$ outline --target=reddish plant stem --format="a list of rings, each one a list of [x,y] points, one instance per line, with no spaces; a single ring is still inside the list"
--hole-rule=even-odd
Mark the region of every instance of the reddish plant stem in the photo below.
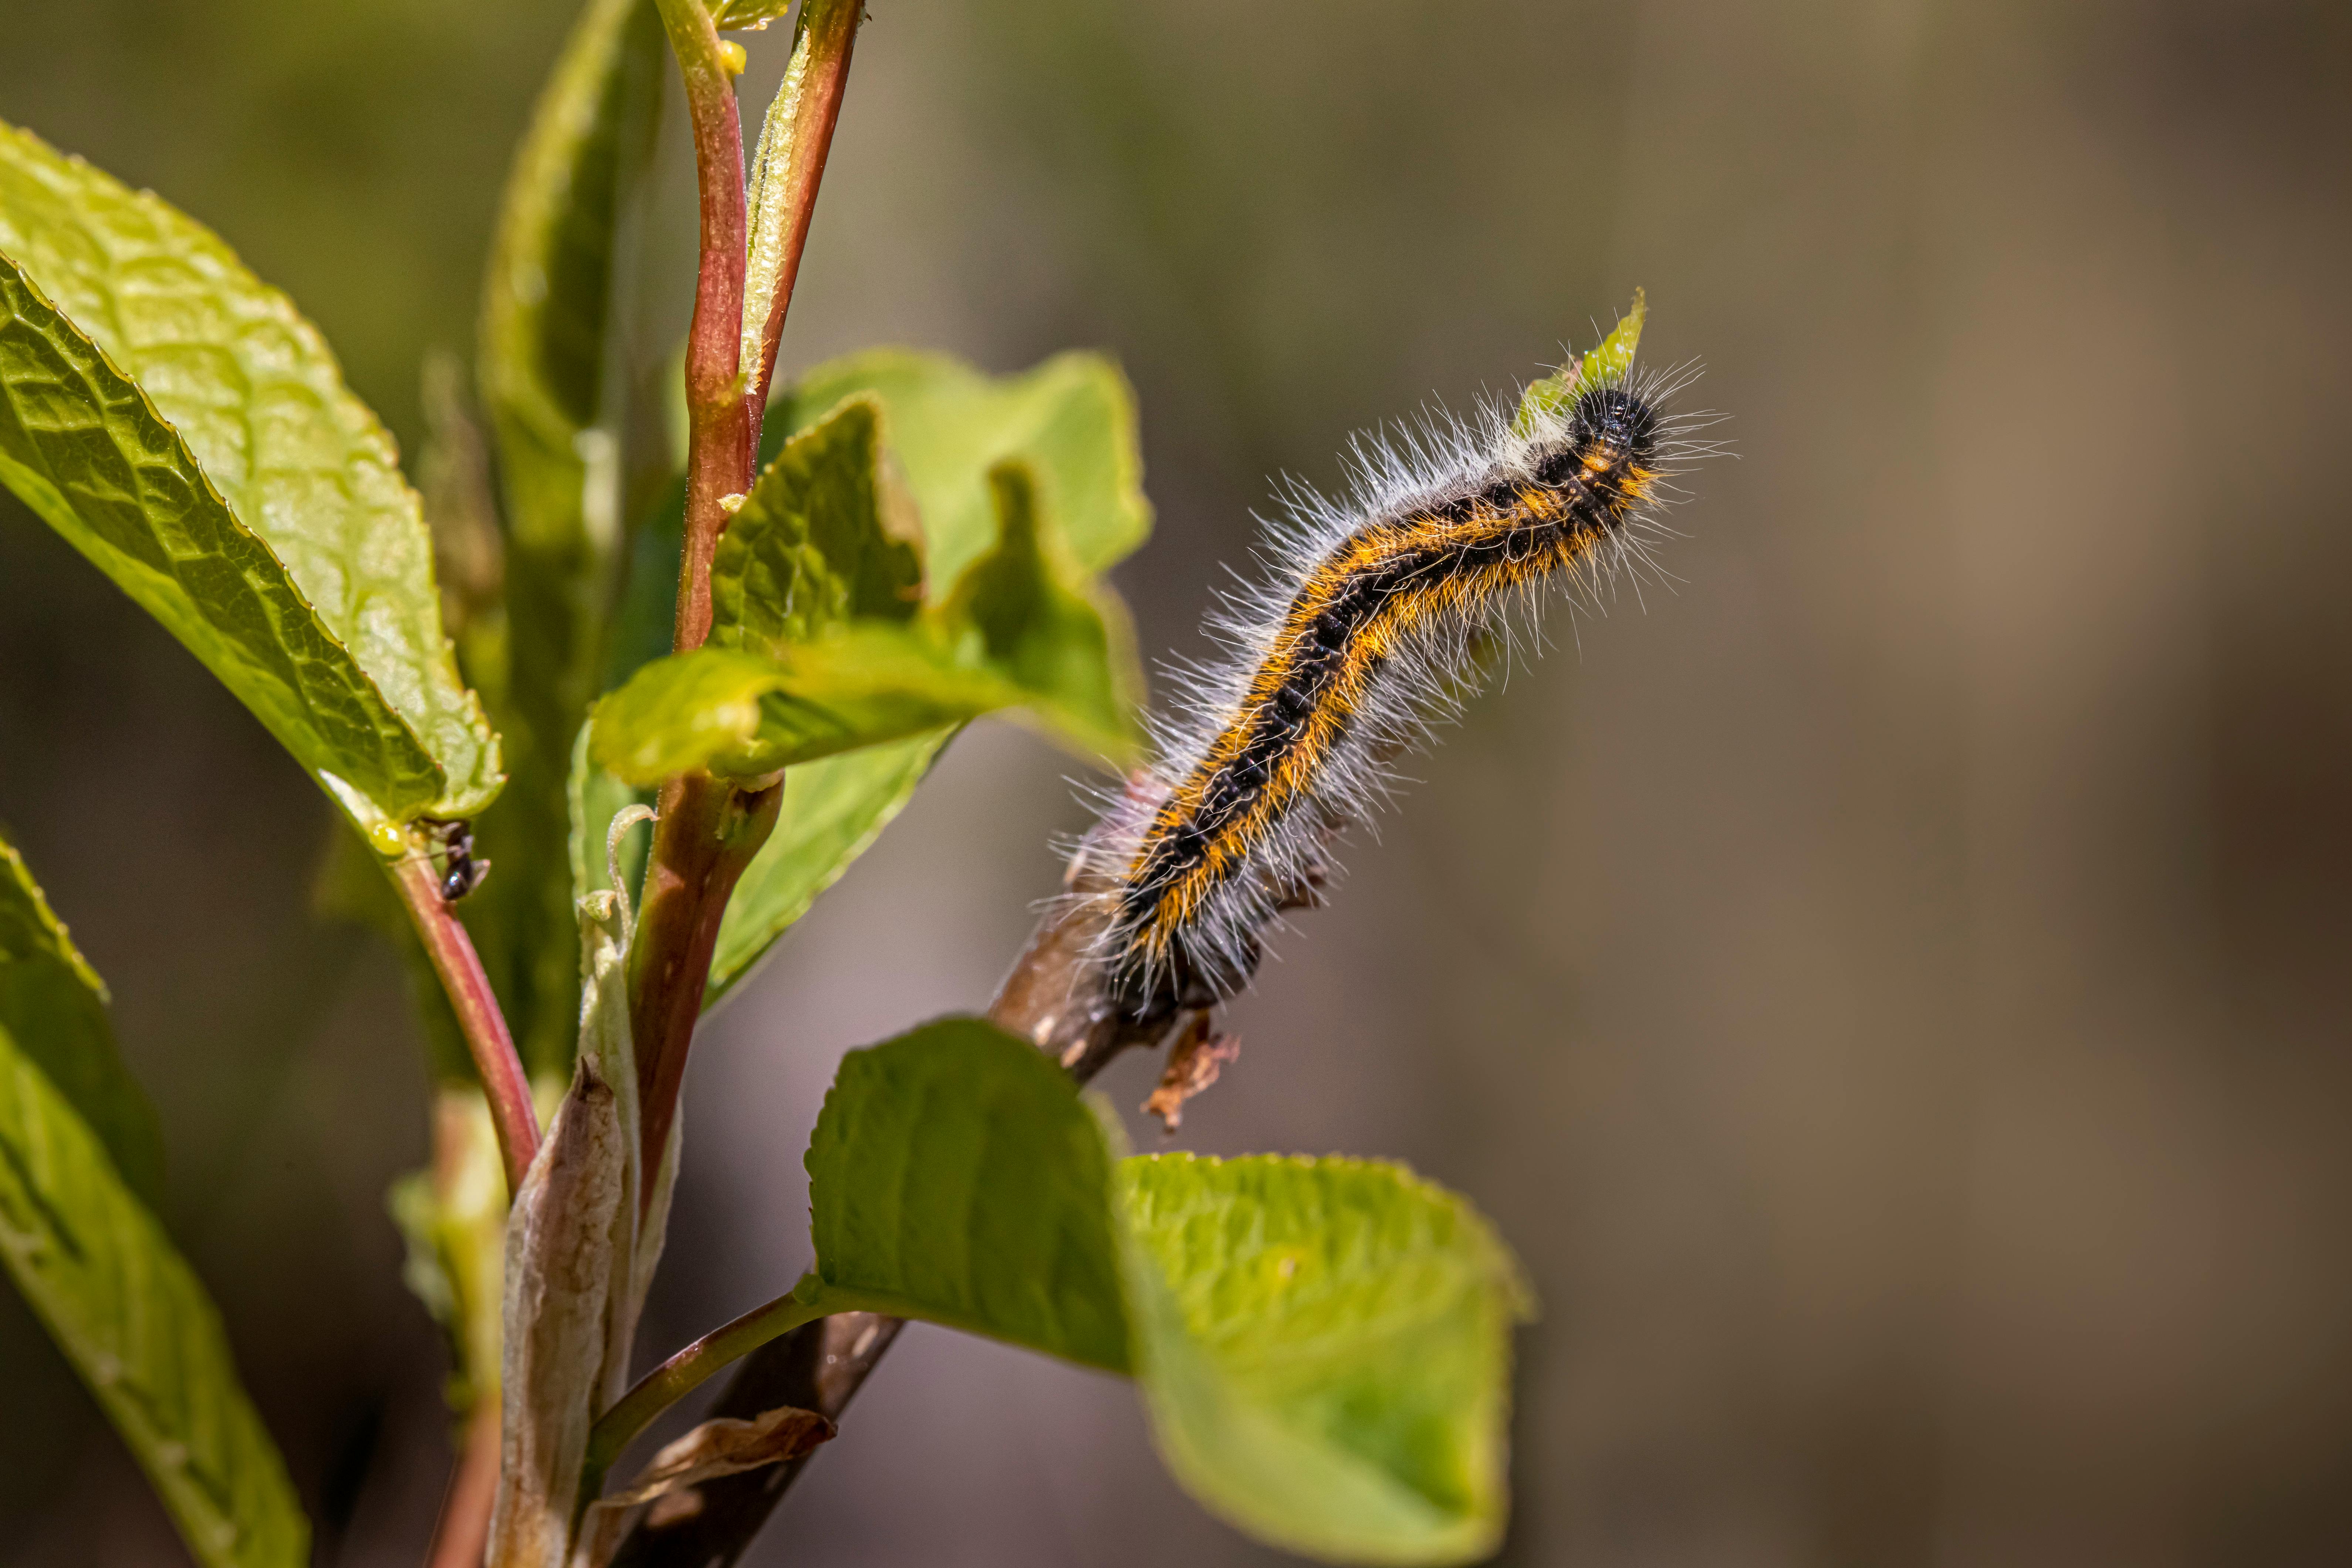
[[[689,438],[684,546],[674,640],[676,652],[690,651],[705,642],[711,624],[710,565],[729,519],[724,499],[748,492],[755,476],[760,415],[842,94],[862,0],[806,0],[815,9],[803,18],[810,75],[784,172],[791,222],[759,365],[740,364],[749,236],[740,126],[733,88],[709,12],[700,0],[656,0],[683,77],[696,148],[701,219],[699,271],[685,373]],[[671,1126],[721,919],[733,887],[773,827],[782,792],[780,779],[749,790],[696,772],[665,784],[630,963],[630,998],[646,1169],[656,1168]]]
[[[723,913],[735,883],[772,829],[784,790],[781,780],[757,790],[741,789],[698,773],[672,779],[664,789],[629,963],[631,1020],[638,1069],[645,1169],[656,1170],[669,1133]],[[649,1202],[655,1184],[647,1182],[645,1189]]]
[[[746,249],[748,239],[742,139],[732,77],[727,69],[710,16],[699,0],[658,0],[659,13],[679,63],[696,152],[700,222],[700,258],[684,372],[689,435],[682,567],[673,645],[681,653],[701,646],[710,626],[709,569],[716,544],[729,519],[721,499],[749,490],[755,459],[751,403],[739,372]]]
[[[673,648],[687,653],[705,642],[711,624],[710,565],[729,515],[722,500],[750,489],[756,455],[752,406],[739,363],[748,227],[741,133],[734,89],[709,10],[699,0],[656,0],[683,80],[696,153],[700,218],[698,273],[684,374],[688,421],[688,484]],[[774,820],[777,789],[751,808],[731,786],[698,773],[672,779],[664,786],[629,965],[630,1008],[638,1070],[646,1169],[656,1167],[671,1123],[720,917],[733,885]]]
[[[755,440],[775,366],[782,335],[844,96],[865,0],[804,0],[795,37],[795,51],[807,50],[806,72],[790,128],[789,162],[782,174],[784,226],[781,237],[775,286],[751,383],[750,409]]]
[[[463,1448],[453,1468],[427,1561],[427,1568],[482,1568],[497,1488],[500,1454],[500,1408],[497,1398],[481,1398],[467,1423]]]
[[[492,989],[465,927],[441,896],[439,879],[428,859],[415,858],[391,868],[394,881],[453,1008],[481,1080],[500,1149],[509,1194],[518,1192],[538,1146],[539,1133],[529,1082]]]

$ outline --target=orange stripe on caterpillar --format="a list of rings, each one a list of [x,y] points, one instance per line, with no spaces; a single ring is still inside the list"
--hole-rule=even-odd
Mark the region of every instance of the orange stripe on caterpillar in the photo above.
[[[1674,462],[1711,449],[1683,436],[1696,422],[1660,412],[1676,379],[1620,377],[1586,388],[1566,410],[1515,417],[1498,405],[1471,423],[1430,428],[1407,450],[1359,448],[1356,492],[1340,505],[1301,493],[1274,543],[1284,560],[1273,581],[1229,604],[1220,629],[1235,654],[1229,666],[1200,672],[1190,726],[1166,726],[1155,789],[1113,807],[1094,850],[1114,902],[1099,956],[1123,1005],[1136,1009],[1230,994],[1255,967],[1260,931],[1302,883],[1321,881],[1329,838],[1386,795],[1388,758],[1424,737],[1430,719],[1475,685],[1477,652],[1515,603],[1535,604],[1541,585],[1565,577],[1591,592],[1648,563],[1647,544],[1665,531],[1653,514]]]

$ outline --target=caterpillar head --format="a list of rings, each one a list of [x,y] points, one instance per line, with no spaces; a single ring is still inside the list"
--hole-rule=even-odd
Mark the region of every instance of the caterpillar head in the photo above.
[[[1570,417],[1570,446],[1596,449],[1619,461],[1642,464],[1653,455],[1658,438],[1659,416],[1650,403],[1622,383],[1597,386],[1579,396]]]

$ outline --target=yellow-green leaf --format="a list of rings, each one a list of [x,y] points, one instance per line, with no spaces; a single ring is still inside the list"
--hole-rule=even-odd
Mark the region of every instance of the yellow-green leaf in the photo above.
[[[1140,1264],[1130,1276],[1144,1388],[1159,1447],[1180,1480],[1210,1509],[1262,1540],[1336,1562],[1412,1564],[1475,1563],[1499,1545],[1506,1519],[1510,1328],[1528,1305],[1513,1260],[1468,1204],[1392,1163],[1349,1159],[1260,1156],[1222,1161],[1181,1154],[1125,1160],[1118,1170],[1122,1212]]]
[[[131,1190],[151,1204],[162,1194],[163,1155],[160,1131],[152,1106],[122,1064],[107,1012],[108,991],[73,943],[15,847],[0,836],[0,1022],[100,1141]]]
[[[1036,473],[1042,505],[1057,521],[1075,563],[1087,573],[1099,574],[1133,551],[1149,532],[1152,511],[1143,494],[1132,393],[1117,367],[1102,355],[1067,352],[1016,376],[991,378],[948,355],[883,348],[814,367],[772,405],[770,422],[792,432],[808,426],[848,396],[870,394],[884,408],[885,440],[902,469],[921,517],[932,584],[953,583],[996,537],[995,506],[986,475],[1004,458],[1025,459]]]
[[[442,632],[427,532],[382,425],[347,388],[320,334],[207,230],[151,194],[138,193],[15,128],[0,132],[0,478],[189,647],[359,818],[471,814],[499,787],[499,742],[458,678]]]
[[[308,1562],[308,1527],[278,1451],[241,1387],[216,1311],[200,1282],[130,1185],[99,1133],[47,1068],[87,1040],[37,1040],[17,1031],[48,1027],[42,1015],[0,1014],[0,1261],[146,1472],[194,1556],[207,1568],[299,1568]],[[5,968],[42,962],[96,1002],[103,993],[12,850],[0,882],[0,923],[12,956]]]
[[[1523,434],[1539,415],[1564,412],[1581,389],[1622,378],[1632,366],[1647,314],[1644,293],[1637,288],[1628,311],[1603,340],[1574,363],[1530,384],[1524,393],[1516,422]]]
[[[848,401],[788,441],[761,474],[719,540],[711,568],[712,623],[709,642],[719,647],[769,650],[813,640],[856,618],[904,622],[921,607],[923,574],[917,527],[903,507],[890,507],[880,470],[880,408],[870,396]]]

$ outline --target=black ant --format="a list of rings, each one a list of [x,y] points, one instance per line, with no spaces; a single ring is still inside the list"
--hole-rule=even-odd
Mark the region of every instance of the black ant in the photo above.
[[[478,889],[491,868],[488,858],[475,859],[473,837],[468,820],[423,817],[416,819],[444,862],[439,891],[445,903],[456,903]]]

